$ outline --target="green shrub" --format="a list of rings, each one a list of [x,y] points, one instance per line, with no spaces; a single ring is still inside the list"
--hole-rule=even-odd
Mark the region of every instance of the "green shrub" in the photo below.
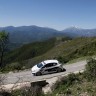
[[[1,91],[3,92],[0,92],[0,96],[11,96],[11,93],[5,91]]]
[[[84,75],[88,80],[92,80],[96,79],[96,59],[91,58],[91,59],[88,60],[84,74]]]
[[[62,78],[61,81],[57,81],[55,85],[52,87],[54,91],[54,89],[57,89],[61,87],[61,90],[64,89],[68,88],[70,86],[76,82],[79,81],[78,75],[76,75],[73,73],[72,73],[67,76]],[[63,87],[62,88],[62,86],[63,86]]]
[[[65,83],[65,81],[68,86],[72,85],[75,81],[79,81],[79,79],[77,75],[73,73],[72,73],[67,76],[69,77],[65,77],[67,78],[62,82]]]
[[[57,60],[63,63],[67,63],[70,59],[68,57],[64,57],[61,56],[57,57]]]
[[[16,71],[22,70],[22,65],[18,63],[14,63],[10,64],[4,67],[4,69],[3,67],[1,71],[3,72],[12,71],[18,70]]]
[[[44,96],[43,92],[42,92],[40,87],[38,86],[33,87],[35,88],[30,87],[26,87],[21,89],[15,90],[11,92],[11,96]]]

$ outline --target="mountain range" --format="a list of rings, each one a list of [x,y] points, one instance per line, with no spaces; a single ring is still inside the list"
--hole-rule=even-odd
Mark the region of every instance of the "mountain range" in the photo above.
[[[51,38],[58,36],[62,36],[63,33],[60,32],[54,29],[44,27],[32,26],[23,26],[17,27],[9,26],[7,27],[0,27],[0,31],[4,30],[9,33],[10,38],[10,42],[13,43],[28,43],[36,41],[39,41]]]
[[[71,28],[68,28],[62,31],[64,33],[66,33],[64,34],[70,37],[92,37],[96,36],[96,29],[85,29],[73,27],[69,27]]]
[[[65,36],[74,38],[77,37],[91,37],[96,36],[96,29],[84,29],[73,27],[71,27],[61,31],[59,31],[55,29],[45,27],[31,26],[22,26],[16,27],[12,26],[9,26],[5,27],[0,27],[0,31],[4,30],[10,34],[9,37],[11,43],[22,43],[24,44],[32,42],[45,40],[51,38],[61,36]]]

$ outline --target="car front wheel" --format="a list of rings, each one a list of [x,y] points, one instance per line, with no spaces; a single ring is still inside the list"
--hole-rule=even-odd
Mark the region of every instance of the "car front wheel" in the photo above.
[[[37,72],[36,75],[37,76],[43,75],[40,73],[42,72]]]

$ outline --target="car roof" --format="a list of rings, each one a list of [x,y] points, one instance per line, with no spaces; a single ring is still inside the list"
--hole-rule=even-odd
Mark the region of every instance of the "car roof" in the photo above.
[[[58,60],[47,60],[43,61],[44,65],[48,63],[58,63]]]

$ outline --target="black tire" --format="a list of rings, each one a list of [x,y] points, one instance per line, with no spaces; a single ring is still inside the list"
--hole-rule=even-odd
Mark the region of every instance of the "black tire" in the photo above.
[[[62,72],[65,72],[66,70],[67,69],[63,68]]]
[[[64,69],[63,67],[63,71],[66,71],[65,67]]]
[[[62,72],[62,69],[61,68],[57,68],[56,71],[58,72]]]
[[[36,75],[37,76],[43,75],[40,73],[42,72],[37,72]]]

